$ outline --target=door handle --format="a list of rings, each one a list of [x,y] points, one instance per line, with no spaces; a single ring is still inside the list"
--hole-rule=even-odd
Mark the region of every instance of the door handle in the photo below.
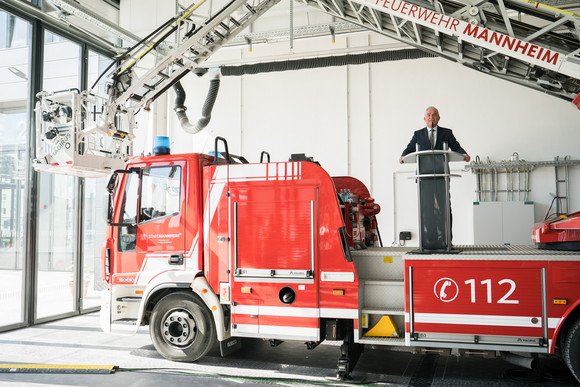
[[[183,254],[174,254],[169,256],[169,264],[172,265],[182,265],[183,263]]]

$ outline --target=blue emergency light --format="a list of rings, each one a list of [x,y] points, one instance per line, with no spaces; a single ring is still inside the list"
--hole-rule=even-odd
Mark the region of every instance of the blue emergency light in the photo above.
[[[153,147],[153,155],[155,156],[166,155],[170,154],[169,137],[163,136],[157,136],[154,138]]]

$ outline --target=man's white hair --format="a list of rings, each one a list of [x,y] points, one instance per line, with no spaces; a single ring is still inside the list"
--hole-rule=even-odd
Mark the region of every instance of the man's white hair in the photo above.
[[[425,111],[425,115],[426,115],[428,110],[433,109],[437,112],[438,116],[439,114],[439,112],[437,108],[433,106],[430,106],[426,108]]]

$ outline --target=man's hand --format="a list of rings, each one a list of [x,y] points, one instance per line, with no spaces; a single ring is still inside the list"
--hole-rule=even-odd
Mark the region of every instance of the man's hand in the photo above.
[[[399,159],[399,163],[401,164],[405,163],[403,161],[403,157],[400,157]]]
[[[468,162],[469,162],[471,158],[470,157],[468,154],[463,154],[464,158],[465,161]]]

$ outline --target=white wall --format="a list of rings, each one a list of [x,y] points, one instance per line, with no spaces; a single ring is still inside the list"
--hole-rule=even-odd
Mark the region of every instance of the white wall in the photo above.
[[[379,219],[384,244],[390,244],[402,229],[413,233],[412,246],[417,244],[417,206],[415,181],[409,178],[414,172],[413,165],[401,165],[396,161],[415,130],[423,127],[423,112],[428,105],[436,105],[440,110],[442,126],[452,128],[461,144],[472,155],[497,161],[506,160],[516,151],[522,159],[533,161],[551,160],[556,156],[570,155],[572,159],[580,159],[580,111],[570,103],[475,71],[438,57],[376,64],[326,68],[222,78],[221,87],[211,122],[204,132],[197,135],[186,134],[180,128],[172,110],[168,114],[168,133],[172,139],[173,153],[212,150],[215,136],[227,137],[231,153],[243,154],[252,162],[258,162],[261,150],[267,150],[274,161],[287,160],[291,153],[304,153],[315,158],[333,175],[350,174],[366,183],[382,209]],[[377,35],[364,33],[349,37],[339,36],[335,45],[329,37],[295,41],[291,51],[288,42],[254,46],[251,54],[245,47],[225,49],[212,58],[212,64],[268,60],[279,55],[293,57],[314,56],[318,52],[376,45],[397,44]],[[472,203],[476,200],[476,178],[462,163],[455,163],[451,169],[462,177],[453,179],[451,186],[454,225],[454,245],[473,243]],[[553,168],[533,171],[530,199],[536,202],[536,221],[543,219],[551,200],[550,192],[554,192]],[[186,105],[191,122],[198,120],[209,82],[207,77],[199,78],[191,75],[181,80],[187,92]],[[580,177],[578,168],[571,168],[571,210],[580,210]],[[168,95],[169,109],[173,107],[174,93]]]

